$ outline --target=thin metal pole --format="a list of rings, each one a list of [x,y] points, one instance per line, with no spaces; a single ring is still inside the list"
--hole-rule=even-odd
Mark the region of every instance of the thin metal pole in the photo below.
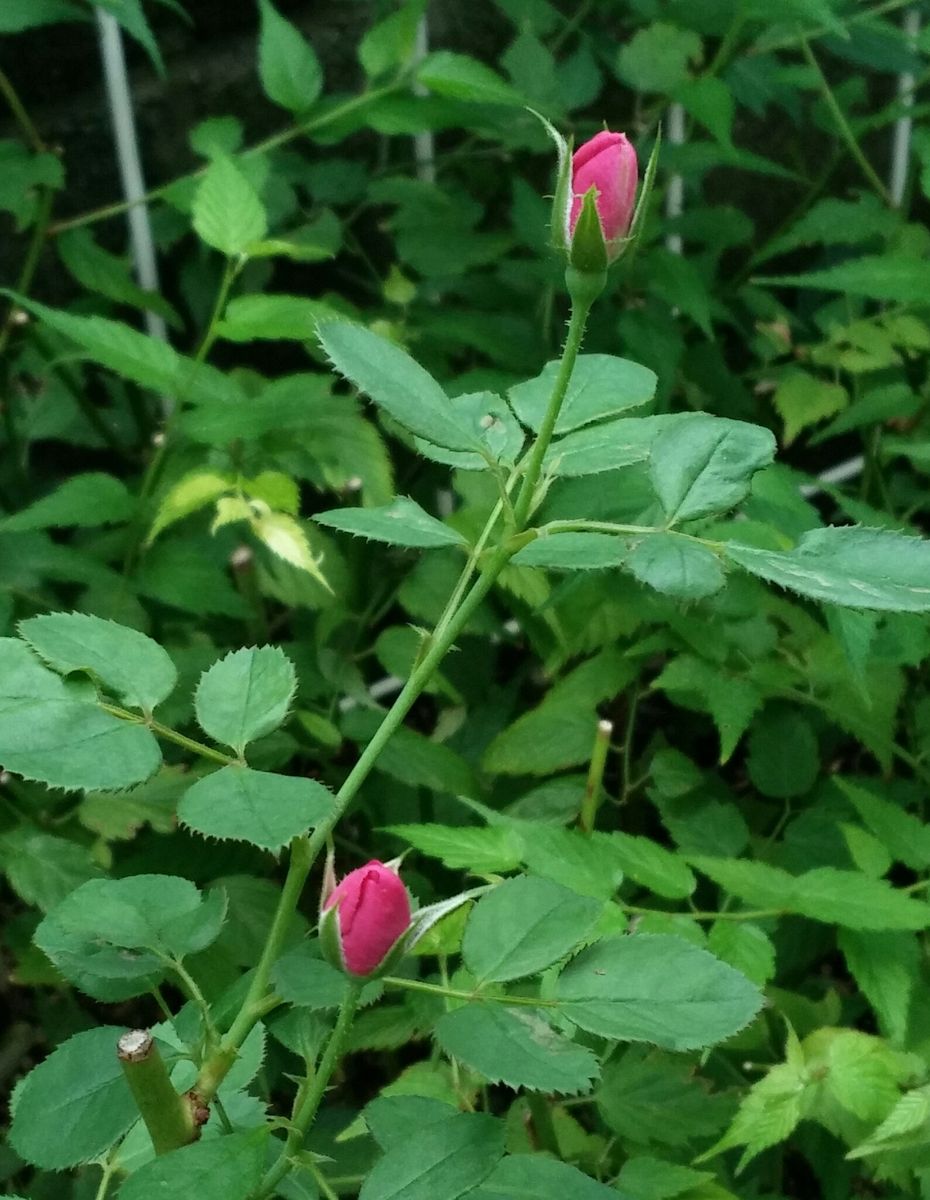
[[[95,8],[107,96],[124,199],[132,205],[127,212],[131,255],[138,284],[145,291],[159,292],[157,260],[148,206],[144,201],[146,191],[120,25],[112,15],[99,8]],[[150,336],[167,341],[167,330],[163,317],[147,310],[144,315],[146,329]],[[167,417],[171,407],[171,398],[163,397],[162,404]]]
[[[667,219],[674,220],[683,213],[684,185],[683,176],[676,174],[669,179],[665,200],[665,212]],[[668,107],[667,136],[669,143],[675,146],[683,145],[685,141],[685,109],[680,103],[675,102]],[[674,254],[682,255],[683,247],[681,234],[669,233],[666,237],[666,248]]]
[[[913,118],[911,113],[914,103],[915,75],[908,71],[898,76],[897,93],[905,112],[899,117],[894,126],[891,164],[889,178],[889,189],[894,207],[900,207],[903,201],[907,182],[912,138]],[[915,47],[920,29],[920,14],[916,7],[906,11],[903,20],[903,30],[906,41],[911,48]]]

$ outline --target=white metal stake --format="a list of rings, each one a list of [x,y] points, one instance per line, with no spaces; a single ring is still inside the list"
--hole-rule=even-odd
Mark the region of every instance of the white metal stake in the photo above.
[[[913,72],[903,72],[897,79],[897,94],[905,110],[895,123],[893,137],[889,187],[894,206],[899,208],[902,203],[907,182],[912,136],[913,118],[911,113],[914,103],[915,78]],[[903,19],[903,31],[909,47],[915,46],[920,29],[920,14],[916,7],[906,12]]]
[[[95,11],[97,21],[108,103],[124,199],[129,205],[127,213],[131,255],[138,284],[145,291],[159,292],[159,281],[156,255],[148,206],[144,200],[146,192],[120,25],[112,15],[98,7]],[[160,315],[145,310],[144,321],[149,336],[168,341],[166,324]],[[172,405],[171,397],[162,397],[164,416],[169,415]]]
[[[675,174],[669,179],[665,200],[665,215],[671,221],[683,214],[684,182],[681,174]],[[674,102],[668,108],[667,137],[670,144],[678,146],[685,143],[685,109],[680,103]],[[666,236],[666,248],[674,254],[682,255],[683,247],[681,234],[671,233]]]

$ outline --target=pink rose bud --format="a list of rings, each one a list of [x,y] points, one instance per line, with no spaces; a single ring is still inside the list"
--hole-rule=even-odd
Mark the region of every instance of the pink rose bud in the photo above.
[[[351,872],[324,898],[320,923],[321,942],[324,953],[331,949],[341,967],[353,975],[367,977],[382,966],[392,950],[409,928],[411,917],[409,896],[397,873],[379,861],[374,860]]]
[[[615,259],[622,250],[622,241],[629,229],[634,212],[638,178],[637,154],[624,134],[604,130],[579,147],[572,157],[571,203],[568,215],[567,244],[571,245],[586,193],[596,188],[595,205],[609,261]]]

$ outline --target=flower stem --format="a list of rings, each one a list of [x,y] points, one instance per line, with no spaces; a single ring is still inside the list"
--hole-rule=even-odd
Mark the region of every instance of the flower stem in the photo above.
[[[302,1146],[308,1130],[315,1116],[334,1071],[342,1057],[345,1044],[357,1008],[362,986],[360,982],[352,981],[341,1004],[336,1023],[319,1066],[308,1087],[299,1093],[284,1148],[277,1161],[267,1172],[257,1193],[259,1199],[273,1192],[276,1185],[291,1169],[292,1159]]]
[[[585,790],[580,809],[579,822],[582,830],[589,835],[593,831],[595,820],[600,803],[604,772],[614,724],[609,720],[599,720],[597,723],[594,743]]]
[[[582,342],[588,315],[592,302],[594,297],[573,301],[568,333],[552,394],[536,440],[532,448],[514,508],[514,520],[517,533],[522,530],[532,510],[536,489],[545,455],[551,440]]]

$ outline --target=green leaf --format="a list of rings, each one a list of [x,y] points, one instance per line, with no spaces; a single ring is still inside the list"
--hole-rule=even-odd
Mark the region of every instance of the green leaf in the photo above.
[[[599,917],[602,906],[593,900],[574,893],[547,879],[521,876],[502,883],[479,901],[469,917],[462,948],[466,965],[480,982],[502,982],[535,974],[562,958],[583,941]]]
[[[855,608],[910,612],[930,612],[930,541],[886,530],[846,526],[809,530],[792,550],[784,552],[765,550],[732,542],[722,547],[726,556],[752,574],[813,599]]]
[[[446,1121],[456,1115],[457,1110],[452,1105],[440,1099],[422,1095],[382,1095],[367,1105],[364,1110],[364,1121],[381,1148],[386,1151],[409,1140],[410,1130],[414,1126],[419,1129]]]
[[[650,474],[654,488],[670,524],[724,512],[734,507],[748,494],[753,473],[772,462],[776,442],[771,432],[758,426],[702,414],[687,414],[660,432],[651,447]]]
[[[755,987],[741,974],[703,950],[672,936],[640,934],[605,939],[580,953],[560,975],[556,991],[564,1015],[585,1030],[611,1039],[650,1042],[670,1050],[696,1049],[725,1040],[747,1025],[759,1010],[763,999]]]
[[[775,976],[775,948],[768,936],[757,926],[745,921],[718,920],[709,931],[707,946],[712,953],[738,970],[761,988]]]
[[[417,1130],[417,1135],[394,1147],[376,1164],[362,1185],[358,1200],[456,1200],[483,1181],[504,1153],[504,1125],[486,1114],[458,1113],[448,1120]]]
[[[765,863],[691,856],[691,863],[727,891],[752,904],[787,912],[795,912],[811,919],[858,930],[919,930],[930,926],[930,905],[912,898],[883,880],[869,877],[859,872],[828,867],[817,868],[796,876]]]
[[[474,827],[450,827],[436,824],[402,825],[385,826],[385,831],[401,838],[420,852],[439,859],[452,870],[466,869],[478,874],[513,870],[520,864],[522,847],[517,833],[504,826]]]
[[[186,792],[178,807],[178,819],[194,831],[208,837],[245,841],[276,853],[294,838],[320,822],[332,809],[333,795],[325,786],[315,780],[257,771],[238,765],[230,765],[198,780]]]
[[[573,1166],[541,1155],[515,1154],[503,1158],[480,1187],[467,1195],[466,1200],[551,1200],[555,1197],[563,1197],[567,1200],[617,1200],[617,1191],[592,1179]]]
[[[564,829],[526,822],[518,826],[524,843],[523,860],[531,871],[554,881],[579,894],[605,900],[613,897],[623,880],[623,848],[615,842],[612,835],[599,832],[587,835],[576,829]]]
[[[546,452],[543,465],[546,473],[554,476],[572,478],[616,470],[648,458],[650,444],[657,431],[656,418],[633,418],[606,421],[582,427],[554,440]]]
[[[61,21],[84,21],[89,19],[89,14],[79,6],[67,0],[5,0],[0,13],[0,34],[10,34]]]
[[[11,292],[5,291],[19,305],[35,315],[56,332],[78,345],[91,360],[140,385],[164,395],[199,403],[209,400],[240,402],[243,398],[236,384],[225,374],[205,363],[198,363],[177,353],[166,342],[143,334],[122,323],[97,316],[83,316],[51,308]]]
[[[708,74],[686,81],[678,87],[674,98],[723,145],[732,145],[732,129],[735,105],[731,89],[720,79]]]
[[[300,113],[309,108],[318,97],[322,89],[322,71],[315,52],[295,27],[278,13],[269,0],[259,0],[261,23],[259,43],[259,73],[264,93],[275,103],[294,113]]]
[[[927,259],[896,257],[892,255],[872,255],[842,263],[835,266],[801,275],[765,276],[756,278],[755,282],[771,286],[810,289],[863,297],[878,301],[920,305],[926,300],[926,283],[928,264]]]
[[[467,1004],[448,1013],[437,1022],[435,1038],[446,1053],[462,1062],[492,1083],[503,1083],[510,1088],[568,1095],[589,1091],[599,1072],[597,1060],[591,1051],[564,1038],[553,1030],[540,1011],[526,1008],[517,1010],[491,1003]]]
[[[692,1061],[679,1055],[669,1055],[641,1046],[632,1046],[621,1053],[613,1055],[604,1066],[602,1081],[596,1097],[598,1110],[610,1130],[637,1146],[656,1145],[674,1148],[676,1158],[681,1156],[679,1148],[701,1143],[719,1133],[732,1113],[732,1102],[723,1094],[710,1092],[705,1080],[695,1074]]]
[[[417,27],[425,5],[425,0],[407,0],[400,8],[368,29],[360,42],[358,52],[359,60],[367,76],[377,78],[394,69],[405,66],[411,61],[415,47]]]
[[[480,452],[480,445],[468,427],[457,418],[449,400],[437,382],[399,346],[362,327],[343,321],[322,321],[318,327],[318,336],[335,369],[409,431],[436,445],[459,451]]]
[[[462,535],[430,515],[415,502],[407,497],[398,497],[388,505],[374,508],[350,508],[334,509],[315,514],[313,519],[322,524],[362,537],[395,545],[418,548],[431,548],[448,545],[468,546]]]
[[[617,75],[635,91],[670,93],[689,77],[689,64],[700,60],[702,49],[700,37],[691,30],[660,22],[656,22],[637,31],[620,49],[617,61]]]
[[[158,742],[147,728],[125,722],[103,711],[85,691],[78,690],[42,666],[22,640],[0,638],[0,761],[7,770],[52,786],[68,789],[121,789],[150,777],[162,762]]]
[[[449,402],[456,419],[482,448],[482,453],[464,453],[437,446],[417,436],[414,440],[418,451],[432,460],[465,470],[486,470],[490,462],[512,465],[518,457],[524,442],[524,431],[503,399],[491,392],[485,391],[460,395],[452,398]]]
[[[156,642],[134,629],[84,613],[50,613],[22,621],[19,626],[20,635],[46,663],[63,674],[85,670],[98,679],[125,704],[150,712],[171,693],[177,681],[177,671],[167,652]]]
[[[925,822],[896,803],[877,794],[869,788],[836,776],[834,782],[856,810],[861,820],[897,860],[914,870],[921,871],[930,865],[930,828]]]
[[[767,708],[754,725],[750,735],[747,767],[752,783],[763,795],[783,800],[801,796],[809,791],[817,779],[820,769],[820,754],[818,742],[810,723],[802,712],[786,708]]]
[[[286,1003],[316,1011],[338,1008],[345,997],[348,986],[348,979],[345,973],[331,966],[320,957],[319,944],[316,940],[305,940],[278,960],[272,972],[274,990]],[[384,985],[376,981],[365,986],[362,993],[362,1002],[367,1003],[380,996]]]
[[[241,756],[247,744],[275,730],[285,719],[296,688],[296,674],[292,663],[280,648],[273,646],[243,648],[229,654],[209,668],[200,679],[195,696],[195,705],[198,722],[207,734],[220,742],[233,747]]]
[[[228,304],[223,319],[217,326],[217,335],[230,341],[247,342],[255,340],[291,340],[303,342],[315,342],[317,321],[333,312],[325,304],[305,297],[285,294],[252,294],[236,297]]]
[[[427,55],[418,66],[416,73],[417,81],[438,95],[461,101],[524,107],[525,99],[485,64],[467,55],[443,50]]]
[[[904,1045],[910,1018],[912,998],[920,983],[920,946],[914,934],[895,934],[889,931],[867,934],[849,929],[840,930],[839,945],[853,978],[874,1011],[883,1034],[896,1045]]]
[[[7,532],[63,527],[95,527],[120,523],[128,519],[134,512],[135,501],[122,481],[111,475],[99,472],[71,475],[49,494],[11,515],[0,518],[0,530]]]
[[[147,1163],[129,1177],[120,1189],[121,1200],[159,1200],[163,1197],[194,1195],[200,1200],[246,1200],[260,1184],[265,1165],[268,1130],[264,1128],[199,1141]]]
[[[744,1145],[745,1149],[739,1165],[739,1170],[763,1150],[787,1139],[804,1115],[804,1104],[810,1085],[807,1071],[803,1062],[784,1062],[773,1067],[763,1079],[754,1084],[748,1094],[743,1100],[732,1124],[722,1139],[696,1161],[700,1161],[733,1146]]]
[[[610,355],[583,354],[578,356],[554,431],[558,435],[650,403],[655,393],[657,378],[654,372],[637,363]],[[509,390],[508,397],[518,417],[534,432],[538,432],[546,412],[560,365],[558,360],[547,363],[538,377],[516,385]]]
[[[696,1171],[688,1167],[643,1155],[629,1158],[624,1164],[617,1179],[617,1189],[631,1200],[674,1200],[680,1196],[688,1200],[688,1193],[693,1193],[695,1200],[701,1196],[700,1185],[713,1180],[713,1173]]]
[[[250,244],[261,240],[267,232],[267,218],[263,205],[253,187],[231,159],[219,154],[211,162],[195,194],[192,210],[193,227],[201,240],[211,247],[233,258],[246,254]]]
[[[138,286],[132,276],[130,260],[110,253],[97,243],[87,228],[75,228],[64,233],[57,240],[58,253],[65,267],[80,285],[120,304],[125,304],[160,315],[173,327],[178,328],[181,324],[179,317],[169,303],[157,292],[147,291]]]
[[[53,908],[77,887],[102,873],[92,858],[89,848],[63,838],[50,835],[30,826],[22,825],[0,834],[0,861],[9,885],[24,901],[45,911]]]
[[[539,537],[519,550],[512,560],[515,565],[565,571],[588,570],[600,570],[618,567],[625,564],[630,554],[630,549],[627,540],[615,535],[587,532],[566,532]]]
[[[661,532],[646,537],[636,543],[625,565],[640,582],[663,594],[679,600],[699,600],[714,594],[724,586],[725,578],[718,557],[713,551],[697,542],[671,532]]]
[[[138,875],[119,880],[94,879],[76,889],[42,920],[35,933],[35,941],[68,980],[95,998],[112,1001],[142,994],[163,976],[167,959],[185,957],[209,946],[219,934],[225,914],[226,898],[221,888],[203,896],[191,882],[176,876]]]
[[[621,866],[624,874],[652,892],[670,899],[681,899],[691,895],[697,885],[693,875],[684,861],[674,853],[647,837],[614,832],[609,835],[612,854]]]
[[[104,1153],[139,1118],[116,1052],[116,1043],[125,1028],[102,1026],[80,1032],[61,1044],[27,1076],[17,1094],[10,1139],[15,1150],[27,1161],[46,1170],[60,1170],[86,1162]]]

